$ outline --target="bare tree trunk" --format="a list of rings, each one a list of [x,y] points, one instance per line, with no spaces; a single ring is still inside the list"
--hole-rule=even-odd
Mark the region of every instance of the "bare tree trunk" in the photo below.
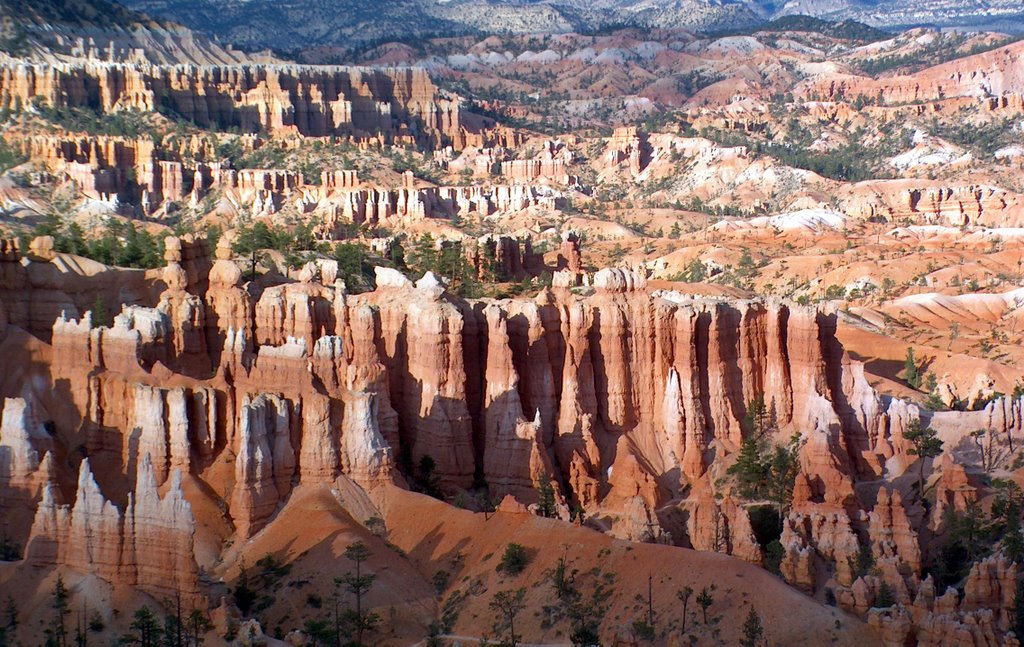
[[[648,624],[653,632],[654,626],[653,596],[653,576],[649,573],[648,584]]]
[[[924,498],[924,466],[925,456],[919,456],[919,468],[918,489],[918,493],[921,500],[925,499]]]

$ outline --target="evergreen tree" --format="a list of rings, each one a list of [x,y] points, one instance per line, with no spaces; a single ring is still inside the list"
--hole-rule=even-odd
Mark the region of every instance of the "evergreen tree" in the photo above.
[[[968,561],[973,563],[980,552],[986,550],[987,546],[983,545],[981,541],[986,534],[988,529],[984,511],[976,501],[971,501],[965,508],[962,513],[956,516],[951,528],[952,535],[967,552]]]
[[[1,626],[0,624],[0,647],[6,647],[9,642],[8,637],[13,635],[18,625],[18,610],[15,604],[13,597],[9,595],[4,608],[4,613],[5,617]]]
[[[870,573],[871,569],[875,566],[875,559],[870,544],[861,544],[858,549],[857,558],[854,563],[854,567],[853,571],[856,577],[862,577]]]
[[[364,265],[366,261],[366,251],[361,245],[354,243],[338,243],[334,250],[334,257],[338,264],[338,277],[344,280],[350,292],[363,281]]]
[[[19,621],[19,616],[18,609],[13,596],[8,595],[4,610],[4,626],[8,629],[12,631],[17,628]]]
[[[908,347],[904,364],[905,380],[912,388],[919,389],[922,384],[922,377],[914,355],[913,347]]]
[[[421,458],[418,464],[419,480],[424,492],[430,496],[437,498],[441,498],[440,479],[435,475],[436,467],[436,463],[432,456],[428,454],[424,454]]]
[[[364,598],[374,583],[376,576],[371,573],[363,573],[363,565],[369,558],[371,553],[368,547],[361,541],[357,541],[346,548],[344,556],[355,564],[354,570],[335,580],[336,586],[343,586],[348,593],[352,595],[355,601],[355,607],[347,610],[344,615],[344,624],[355,639],[354,644],[362,647],[365,634],[375,631],[381,620],[379,614],[367,611],[364,607]]]
[[[524,599],[526,591],[524,587],[514,590],[509,590],[496,593],[489,605],[490,609],[497,615],[494,624],[494,631],[505,634],[508,639],[504,642],[511,647],[517,647],[519,637],[515,630],[515,620],[519,613],[525,608]]]
[[[155,613],[149,607],[145,605],[135,612],[130,628],[131,632],[122,636],[121,642],[142,647],[158,647],[163,631],[161,624]]]
[[[91,308],[91,324],[93,328],[111,325],[112,321],[108,307],[102,295],[98,294]]]
[[[51,596],[51,607],[54,611],[54,617],[51,626],[45,630],[47,637],[47,644],[56,647],[67,647],[65,617],[71,613],[69,601],[70,595],[64,583],[62,575],[58,575]]]
[[[608,602],[614,592],[613,587],[615,577],[614,573],[602,573],[599,567],[581,574],[578,569],[572,568],[570,563],[564,555],[550,574],[550,579],[555,591],[556,606],[549,608],[568,620],[570,627],[569,639],[575,645],[589,645],[598,644],[600,640],[599,633],[600,624],[607,613],[609,606]]]
[[[341,644],[339,639],[336,638],[336,633],[330,629],[327,622],[322,620],[309,619],[305,621],[303,628],[303,632],[309,639],[312,647],[326,647],[332,643]]]
[[[768,412],[763,393],[759,393],[748,403],[744,421],[746,426],[756,437],[760,439],[770,430],[769,425]]]
[[[22,550],[20,545],[9,538],[5,532],[0,533],[0,561],[17,561],[21,559]]]
[[[239,578],[233,591],[233,595],[235,599],[235,603],[241,612],[243,616],[248,614],[256,600],[257,595],[255,590],[250,587],[249,582],[248,570],[243,560],[240,570]]]
[[[542,477],[537,487],[538,497],[538,506],[537,511],[540,516],[548,518],[553,518],[556,514],[556,504],[555,491],[549,480],[545,477]]]
[[[1014,632],[1017,637],[1024,637],[1024,579],[1018,579],[1016,584],[1012,625]]]
[[[184,647],[187,636],[185,626],[185,620],[182,614],[180,591],[176,591],[174,600],[165,600],[165,608],[172,605],[174,609],[174,614],[166,616],[165,621],[165,643],[167,647]]]
[[[699,283],[705,281],[708,275],[707,268],[703,262],[699,259],[693,259],[687,266],[683,273],[683,281],[691,283]]]
[[[764,634],[764,629],[760,617],[752,606],[743,626],[743,639],[740,643],[745,647],[756,647],[761,641]]]
[[[87,609],[84,605],[76,617],[75,642],[77,647],[88,647],[88,632]]]
[[[518,575],[524,570],[531,560],[530,552],[522,545],[513,542],[508,544],[496,569],[498,572],[513,576]]]
[[[714,589],[714,586],[709,587],[703,587],[696,599],[697,604],[701,607],[703,622],[706,626],[708,622],[708,611],[714,603],[714,598],[712,593]]]
[[[908,455],[918,456],[918,493],[920,497],[924,498],[924,468],[926,459],[938,456],[942,453],[943,443],[937,436],[935,430],[923,426],[918,418],[909,423],[907,430],[904,434],[904,438],[911,443],[912,447],[908,451]]]
[[[432,234],[424,233],[416,240],[411,242],[404,254],[404,260],[413,276],[420,277],[428,271],[433,271],[437,269],[439,255]]]
[[[687,586],[682,589],[677,591],[676,595],[682,604],[682,616],[681,633],[685,635],[688,619],[688,607],[689,601],[694,592],[693,587]]]
[[[63,245],[66,249],[59,250],[82,257],[88,256],[89,250],[88,246],[85,240],[84,231],[80,225],[75,222],[71,222],[67,227],[67,232],[64,237]]]
[[[748,499],[753,499],[758,497],[767,475],[765,466],[761,459],[758,439],[752,435],[743,441],[736,462],[728,468],[727,473],[735,477],[737,482],[740,495]]]
[[[792,501],[792,495],[797,475],[799,471],[799,455],[800,439],[798,435],[794,435],[787,444],[776,445],[765,460],[765,496],[776,504],[781,529],[785,513]]]
[[[451,292],[464,298],[470,298],[480,296],[480,284],[475,269],[466,257],[461,241],[447,242],[442,245],[437,258],[436,274],[447,278]]]
[[[1021,527],[1020,518],[1016,515],[1007,520],[1004,536],[1002,540],[1002,547],[1003,551],[1010,560],[1017,563],[1024,562],[1024,538],[1021,533]]]
[[[258,256],[262,250],[277,249],[277,238],[274,233],[264,222],[256,222],[252,226],[241,229],[233,245],[233,249],[236,253],[250,256],[251,270],[251,277],[255,278]]]
[[[1015,482],[1005,479],[993,479],[993,486],[996,494],[990,507],[990,512],[994,522],[1002,532],[1001,545],[1003,551],[1010,560],[1019,563],[1024,562],[1024,537],[1021,532],[1021,515],[1024,510],[1024,492]]]
[[[892,589],[887,582],[883,580],[880,585],[873,608],[887,608],[893,606],[895,603],[895,597]]]

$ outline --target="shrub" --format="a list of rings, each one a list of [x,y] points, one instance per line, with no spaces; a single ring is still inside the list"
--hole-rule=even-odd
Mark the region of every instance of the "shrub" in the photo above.
[[[784,559],[785,553],[784,549],[780,541],[776,539],[770,542],[767,546],[765,552],[765,568],[771,572],[777,575],[781,574],[781,563]]]
[[[438,570],[431,579],[436,592],[440,595],[447,587],[450,580],[450,573],[445,570]]]
[[[529,553],[525,547],[516,543],[509,543],[496,569],[498,572],[513,576],[522,573],[531,560]]]
[[[649,641],[653,641],[656,636],[654,628],[645,620],[637,620],[633,622],[634,632],[639,639]]]
[[[891,588],[887,582],[883,581],[880,586],[873,608],[887,608],[893,606],[895,603],[895,597]]]

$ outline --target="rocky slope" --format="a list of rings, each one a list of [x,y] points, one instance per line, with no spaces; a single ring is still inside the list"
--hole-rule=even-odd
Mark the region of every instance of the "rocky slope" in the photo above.
[[[576,0],[548,0],[538,3],[520,1],[492,4],[471,0],[443,3],[352,3],[336,13],[335,6],[312,0],[290,5],[286,11],[269,1],[249,2],[242,5],[214,0],[125,0],[127,6],[188,25],[193,28],[251,48],[271,47],[284,51],[349,48],[379,41],[404,41],[425,35],[448,36],[465,34],[590,32],[614,25],[711,32],[751,28],[779,18],[813,16],[832,21],[851,21],[892,30],[916,27],[962,27],[1019,32],[1020,8],[1011,0],[987,0],[981,3],[967,3],[956,0],[933,0],[923,7],[903,0],[892,0],[868,5],[860,2],[824,3],[813,0],[794,0],[784,3],[743,0],[710,3],[704,0],[679,0],[652,2],[629,0],[605,0],[587,3]]]
[[[998,35],[913,31],[887,38],[867,28],[796,19],[713,37],[672,29],[435,38],[365,50],[365,66],[297,65],[245,56],[177,28],[85,0],[65,7],[40,2],[7,22],[25,37],[0,62],[0,591],[13,591],[0,641],[39,642],[60,629],[52,593],[63,580],[76,620],[96,642],[125,640],[143,604],[173,625],[179,611],[210,643],[300,645],[357,637],[337,615],[352,602],[337,579],[359,567],[375,576],[358,607],[380,617],[366,644],[469,643],[505,632],[495,607],[523,599],[516,626],[523,643],[677,644],[738,642],[759,618],[768,644],[1014,645],[1021,542],[1024,414],[1024,262],[1020,50]],[[642,20],[715,20],[746,11],[743,4],[536,3],[487,5],[460,2],[430,7],[482,28],[489,19],[543,20],[552,33],[615,11]],[[369,550],[364,563],[352,560],[357,540]]]
[[[350,47],[383,40],[404,40],[425,35],[451,35],[465,33],[555,33],[576,30],[594,30],[610,25],[630,24],[695,29],[717,29],[750,26],[760,20],[760,10],[751,3],[738,1],[710,2],[703,0],[685,0],[668,3],[624,2],[620,0],[596,3],[560,0],[538,3],[526,2],[490,3],[468,0],[446,3],[413,2],[396,4],[351,2],[339,8],[335,3],[311,2],[290,6],[286,12],[273,2],[259,1],[240,6],[215,0],[131,0],[124,3],[129,7],[164,17],[251,48],[271,47],[284,51],[322,47]]]
[[[890,29],[902,29],[919,26],[1001,30],[1020,33],[1021,10],[1017,3],[1004,0],[988,0],[977,3],[967,3],[956,0],[932,0],[922,3],[911,3],[898,0],[887,0],[875,3],[857,2],[821,2],[817,0],[788,0],[778,9],[778,15],[810,15],[832,20],[855,20],[874,26]]]
[[[123,110],[142,112],[166,112],[206,128],[252,132],[290,128],[305,136],[345,136],[356,140],[405,141],[428,145],[466,144],[457,101],[438,97],[429,77],[421,70],[291,66],[287,65],[221,66],[181,68],[143,64],[84,62],[69,64],[34,63],[11,61],[3,65],[1,86],[6,110],[18,110],[35,102],[54,108],[86,108],[101,113]]]
[[[0,44],[5,53],[40,61],[69,60],[80,58],[126,62],[213,64],[229,64],[262,59],[273,60],[270,56],[245,55],[204,35],[193,32],[177,24],[152,18],[130,10],[119,4],[102,0],[76,0],[72,2],[5,0],[0,6]]]

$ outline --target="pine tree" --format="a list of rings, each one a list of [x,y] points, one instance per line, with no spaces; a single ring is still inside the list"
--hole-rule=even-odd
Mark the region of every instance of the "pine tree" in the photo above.
[[[70,614],[69,593],[64,583],[62,575],[58,575],[52,594],[51,606],[55,614],[51,627],[46,629],[47,639],[47,644],[56,647],[67,647],[67,637],[65,621],[65,617]]]
[[[361,541],[357,541],[346,548],[344,556],[355,564],[354,570],[335,580],[335,586],[343,586],[355,599],[355,608],[346,610],[344,616],[344,623],[355,637],[355,645],[364,645],[363,639],[366,634],[375,630],[380,621],[380,616],[374,612],[368,612],[364,607],[364,598],[372,586],[376,576],[371,573],[363,573],[362,566],[369,558],[371,553],[368,547]]]
[[[131,633],[123,635],[120,642],[137,645],[141,647],[157,647],[160,643],[160,639],[163,633],[163,629],[156,615],[149,607],[144,605],[136,611],[133,617],[133,621],[130,625]]]
[[[761,459],[758,439],[752,435],[743,441],[736,462],[728,468],[727,473],[735,477],[737,482],[740,495],[749,500],[760,496],[762,487],[766,479],[767,473],[766,467]]]
[[[0,647],[6,647],[9,643],[8,636],[12,636],[17,628],[19,620],[18,617],[18,610],[15,604],[13,597],[9,595],[4,610],[5,619],[0,627]]]
[[[1016,636],[1020,637],[1024,637],[1024,580],[1018,579],[1016,585],[1014,601],[1013,621],[1013,629]]]
[[[1005,534],[1002,540],[1002,547],[1003,551],[1011,561],[1021,563],[1024,559],[1024,538],[1021,534],[1020,518],[1014,516],[1007,521]]]
[[[799,455],[800,439],[798,435],[794,435],[786,445],[776,445],[764,462],[765,468],[765,495],[776,504],[781,528],[786,511],[792,501],[792,495],[799,468],[798,459]]]
[[[688,618],[688,604],[691,597],[694,592],[693,587],[687,586],[676,592],[677,598],[682,602],[682,616],[681,633],[685,635]]]
[[[918,493],[920,497],[924,498],[924,468],[926,459],[938,456],[942,453],[943,441],[938,438],[935,430],[923,426],[918,418],[909,423],[907,430],[903,435],[905,439],[911,443],[912,447],[908,451],[908,455],[918,456]]]
[[[511,647],[517,647],[519,637],[515,630],[515,620],[519,613],[525,608],[524,599],[526,591],[525,588],[498,592],[488,606],[499,616],[495,619],[494,628],[495,632],[507,632],[507,639],[505,643]]]
[[[759,393],[748,403],[744,421],[747,427],[756,438],[762,438],[768,430],[766,425],[767,419],[767,410],[763,393]]]
[[[916,361],[912,347],[908,346],[904,365],[905,379],[908,385],[915,389],[919,389],[922,384],[922,379],[919,368]]]
[[[892,606],[896,603],[892,589],[887,582],[883,580],[880,585],[873,608],[887,608]]]
[[[357,284],[362,281],[364,264],[366,260],[366,251],[361,245],[354,243],[338,243],[334,250],[334,257],[338,264],[338,276],[344,280],[347,288],[351,291]]]
[[[19,616],[18,609],[13,596],[8,595],[4,611],[4,626],[12,631],[17,628],[19,621]]]
[[[87,608],[83,605],[82,609],[77,615],[76,619],[75,642],[77,647],[88,647],[88,635],[87,630],[88,626],[87,617]]]
[[[1024,537],[1021,533],[1021,514],[1024,501],[1024,493],[1015,482],[1001,479],[994,479],[993,484],[995,488],[996,494],[990,508],[991,517],[1003,528],[1001,543],[1002,551],[1012,561],[1020,563],[1024,560]]]
[[[424,492],[430,496],[437,498],[441,498],[440,480],[436,475],[436,462],[430,454],[424,454],[421,458],[418,464],[419,480]]]
[[[745,647],[757,647],[764,635],[764,631],[761,620],[755,609],[752,606],[743,626],[743,639],[740,643]]]
[[[557,602],[555,609],[570,622],[569,640],[575,645],[588,645],[600,643],[599,628],[609,608],[608,602],[614,592],[613,586],[615,578],[613,573],[603,573],[598,567],[581,574],[564,555],[559,560],[555,568],[550,575]]]
[[[240,570],[238,581],[232,592],[235,599],[235,603],[243,615],[248,615],[248,614],[256,600],[257,594],[249,585],[248,570],[243,560]]]
[[[107,304],[101,295],[97,295],[92,307],[90,318],[92,327],[96,328],[104,326],[110,326],[112,322]]]
[[[241,230],[234,242],[233,248],[236,253],[250,256],[251,268],[251,276],[255,278],[259,252],[263,250],[277,248],[277,241],[274,233],[264,222],[257,222],[251,226]]]
[[[538,497],[538,506],[537,511],[540,516],[548,518],[553,518],[556,514],[556,505],[555,492],[549,480],[542,477],[537,487]]]
[[[714,603],[714,598],[712,594],[714,587],[703,587],[696,599],[697,603],[702,609],[703,624],[707,625],[708,621],[708,610]]]

